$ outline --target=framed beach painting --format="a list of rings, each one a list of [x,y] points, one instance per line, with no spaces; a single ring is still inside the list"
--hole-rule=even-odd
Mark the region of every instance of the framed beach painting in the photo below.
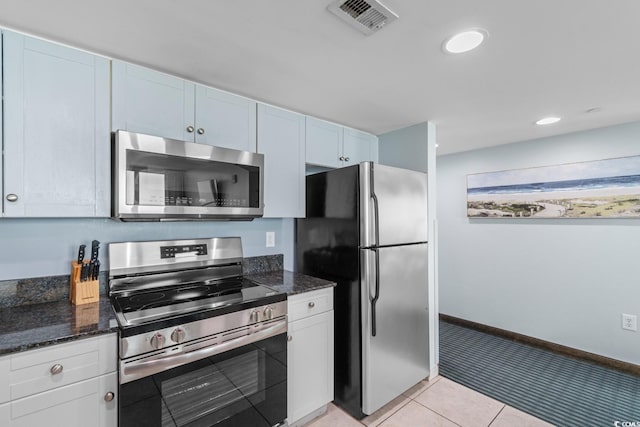
[[[640,156],[628,157],[541,167],[467,175],[467,216],[471,218],[491,218],[504,217],[527,218],[640,218]]]

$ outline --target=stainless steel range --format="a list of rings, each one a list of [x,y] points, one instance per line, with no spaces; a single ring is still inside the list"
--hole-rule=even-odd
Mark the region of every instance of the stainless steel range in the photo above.
[[[119,426],[276,426],[284,423],[286,416],[286,352],[287,310],[286,295],[250,281],[242,276],[242,246],[239,238],[214,238],[208,239],[115,243],[109,245],[110,296],[120,328],[119,369]]]

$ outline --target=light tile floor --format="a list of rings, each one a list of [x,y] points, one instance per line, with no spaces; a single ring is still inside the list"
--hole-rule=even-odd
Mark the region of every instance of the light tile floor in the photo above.
[[[420,426],[451,427],[540,427],[552,425],[454,382],[442,377],[437,377],[431,381],[424,380],[373,414],[359,421],[349,415],[333,404],[329,405],[327,413],[311,422],[306,427],[369,427],[416,427]]]

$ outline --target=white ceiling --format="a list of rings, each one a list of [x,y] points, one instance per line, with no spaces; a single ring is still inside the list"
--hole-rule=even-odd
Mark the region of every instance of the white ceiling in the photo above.
[[[439,155],[627,122],[640,120],[640,0],[528,0],[383,0],[400,18],[372,36],[364,36],[325,10],[331,0],[0,0],[0,25],[161,70],[262,101],[377,134],[426,121],[436,123]],[[441,44],[446,37],[468,27],[483,27],[490,36],[478,50],[456,56],[442,54]],[[547,115],[560,115],[564,120],[548,127],[533,126],[534,120]],[[602,108],[599,112],[585,113],[592,107]]]

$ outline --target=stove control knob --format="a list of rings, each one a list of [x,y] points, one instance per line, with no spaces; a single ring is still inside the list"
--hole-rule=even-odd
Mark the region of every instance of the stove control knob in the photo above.
[[[186,333],[185,332],[182,328],[177,328],[172,332],[171,336],[171,340],[177,343],[180,343],[184,341]]]
[[[264,309],[263,314],[264,318],[268,320],[272,319],[273,315],[273,308],[270,306],[268,306]]]
[[[260,312],[256,310],[252,310],[250,313],[250,322],[254,323],[259,321]]]
[[[162,334],[158,333],[156,333],[151,337],[150,342],[151,347],[155,349],[159,349],[163,347],[165,342],[165,338]]]

